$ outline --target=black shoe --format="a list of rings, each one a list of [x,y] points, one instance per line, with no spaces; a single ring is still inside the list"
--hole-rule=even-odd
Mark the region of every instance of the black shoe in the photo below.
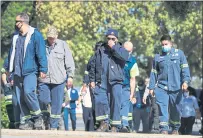
[[[155,134],[160,134],[160,131],[157,129],[152,129],[150,133]]]
[[[34,122],[34,128],[37,130],[45,130],[44,121],[42,118],[42,116],[39,116],[38,118],[34,120],[35,124]]]
[[[100,127],[95,131],[100,132],[108,132],[109,131],[109,127],[108,123],[107,123],[103,121],[101,122],[100,123]]]
[[[33,130],[34,123],[30,120],[29,120],[24,123],[19,125],[19,129],[22,130]]]
[[[46,130],[50,130],[50,116],[43,116],[44,123],[45,129]]]
[[[130,133],[130,129],[127,127],[122,127],[120,130],[120,132],[125,133]]]

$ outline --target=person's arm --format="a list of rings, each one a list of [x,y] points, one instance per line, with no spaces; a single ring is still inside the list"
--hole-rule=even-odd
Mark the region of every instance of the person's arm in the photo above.
[[[153,62],[152,69],[150,75],[150,80],[148,89],[151,90],[149,92],[150,94],[153,93],[154,90],[157,82],[157,76],[158,68],[156,62],[156,54],[154,60],[153,58]]]
[[[113,56],[117,58],[118,59],[122,60],[123,61],[127,61],[128,60],[129,52],[123,47],[118,43],[116,45],[112,46],[111,51],[112,49]]]
[[[93,57],[92,61],[90,63],[89,78],[90,85],[93,89],[95,87],[96,73],[95,74],[96,66],[96,52],[95,55]]]
[[[71,51],[68,46],[66,42],[64,40],[64,44],[65,56],[65,67],[68,78],[73,78],[74,76],[75,69],[75,65]]]
[[[46,74],[48,70],[48,64],[46,54],[46,49],[45,42],[42,35],[41,34],[41,33],[36,30],[35,31],[35,44],[36,50],[35,48],[36,55],[38,60],[36,61],[38,61],[40,74],[42,74],[40,73]]]
[[[147,87],[146,85],[145,90],[142,101],[143,101],[144,104],[146,104],[146,100],[149,94],[149,89],[148,88],[149,84],[147,84]]]
[[[199,110],[199,107],[196,97],[192,96],[194,108],[196,112],[196,118],[199,119],[201,118],[201,114]]]
[[[181,56],[180,61],[181,72],[182,84],[182,89],[185,90],[187,89],[188,85],[189,82],[190,84],[190,72],[186,57],[185,56],[183,52],[183,51],[180,50],[180,58]]]

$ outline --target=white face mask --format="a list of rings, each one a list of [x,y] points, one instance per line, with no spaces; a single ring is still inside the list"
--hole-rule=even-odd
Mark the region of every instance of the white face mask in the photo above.
[[[171,50],[171,46],[169,45],[164,45],[166,46],[162,46],[162,51],[167,53],[168,52]]]

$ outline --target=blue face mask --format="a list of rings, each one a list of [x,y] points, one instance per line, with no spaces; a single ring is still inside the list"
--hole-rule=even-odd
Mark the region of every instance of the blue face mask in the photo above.
[[[165,45],[167,46],[162,46],[162,51],[166,53],[170,51],[171,50],[171,46]]]

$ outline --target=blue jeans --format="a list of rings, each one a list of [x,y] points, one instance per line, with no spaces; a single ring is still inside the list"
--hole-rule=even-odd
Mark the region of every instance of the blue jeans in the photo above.
[[[69,130],[68,123],[68,116],[70,113],[70,117],[72,125],[72,129],[75,130],[76,128],[76,112],[75,108],[71,109],[67,108],[64,108],[64,120],[65,130]]]
[[[15,104],[19,104],[20,108],[21,116],[21,123],[25,123],[25,120],[27,120],[31,118],[31,114],[33,118],[34,118],[38,117],[41,113],[41,112],[37,96],[36,91],[37,82],[37,78],[36,74],[33,73],[23,77],[20,77],[16,75],[14,75],[14,84],[15,92],[17,100],[17,103]]]
[[[53,84],[39,83],[38,87],[39,93],[39,98],[41,106],[41,111],[42,110],[47,110],[46,107],[47,104],[51,103],[51,107],[50,122],[50,127],[53,128],[58,128],[59,121],[61,117],[61,112],[62,106],[64,95],[64,91],[65,83],[59,84]],[[43,104],[46,106],[42,106]]]
[[[162,89],[158,87],[156,87],[155,90],[156,101],[158,105],[160,110],[159,114],[160,124],[160,129],[163,131],[168,131],[169,127],[169,123],[172,128],[172,130],[178,130],[180,126],[180,115],[178,109],[178,104],[180,103],[182,96],[182,92],[181,90],[175,91],[167,91]],[[170,119],[169,117],[170,115]]]

